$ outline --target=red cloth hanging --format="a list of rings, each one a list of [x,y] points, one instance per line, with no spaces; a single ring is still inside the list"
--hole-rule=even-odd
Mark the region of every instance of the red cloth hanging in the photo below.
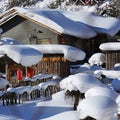
[[[34,76],[34,72],[33,68],[28,67],[27,70],[27,77],[32,78]]]
[[[17,72],[17,80],[22,80],[23,78],[23,71],[20,69],[18,69]]]

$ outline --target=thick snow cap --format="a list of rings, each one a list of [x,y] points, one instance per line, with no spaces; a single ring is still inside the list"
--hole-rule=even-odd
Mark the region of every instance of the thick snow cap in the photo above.
[[[105,63],[105,55],[102,53],[96,53],[92,55],[88,61],[91,65],[95,65],[93,64],[99,65],[103,65],[101,64]]]
[[[99,96],[100,95],[110,97],[110,98],[115,100],[118,96],[118,95],[115,91],[110,88],[104,87],[95,87],[88,89],[85,94],[85,98],[87,98],[93,96]],[[96,93],[96,91],[97,91],[97,92]]]
[[[64,58],[69,61],[73,62],[82,60],[84,59],[86,55],[85,52],[80,49],[70,46],[64,45],[52,44],[32,45],[28,45],[22,44],[15,40],[11,38],[3,37],[2,39],[1,37],[0,43],[1,47],[0,45],[0,57],[4,56],[5,54],[12,59],[17,63],[22,64],[24,66],[30,66],[34,64],[37,64],[42,58],[44,53],[45,54],[64,54]]]
[[[89,116],[98,120],[114,120],[112,119],[115,113],[117,113],[117,107],[118,107],[115,101],[109,97],[105,96],[101,96],[101,95],[99,96],[93,96],[85,99],[80,102],[78,106],[78,110],[80,113],[80,119],[83,119],[87,117],[88,116]]]
[[[120,50],[120,42],[109,42],[107,43],[102,43],[99,48],[104,51],[113,51]]]
[[[106,17],[100,16],[94,13],[95,12],[80,10],[82,11],[66,11],[53,9],[55,10],[46,9],[28,8],[18,7],[14,7],[6,12],[0,16],[1,17],[0,22],[3,23],[7,19],[9,19],[13,17],[13,15],[19,14],[17,15],[23,16],[28,19],[30,19],[50,29],[55,32],[57,32],[61,34],[66,34],[74,36],[81,38],[92,38],[96,36],[96,35],[100,33],[107,34],[113,36],[120,31],[120,20],[116,18],[110,17]],[[11,13],[11,11],[15,11],[14,12],[13,14],[8,14],[7,16],[7,13]]]
[[[94,75],[83,73],[77,73],[79,74],[71,75],[61,81],[60,84],[61,89],[66,89],[71,91],[74,90],[78,90],[83,93],[84,93],[89,89],[93,87],[100,86],[104,86],[101,82],[97,81],[99,80],[93,76]]]
[[[66,45],[51,44],[44,44],[40,45],[26,45],[33,48],[39,51],[44,54],[64,54],[64,58],[68,60],[69,61],[73,62],[83,60],[84,59],[86,55],[85,52],[80,49],[70,46]]]
[[[4,45],[0,46],[0,51],[3,51],[4,55],[5,54],[12,59],[14,59],[12,60],[19,64],[22,64],[24,66],[29,66],[33,65],[37,63],[41,60],[43,55],[38,51],[34,49],[27,46],[19,45]]]

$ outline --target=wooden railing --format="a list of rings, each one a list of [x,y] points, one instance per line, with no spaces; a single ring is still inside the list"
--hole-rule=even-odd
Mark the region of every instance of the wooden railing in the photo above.
[[[43,89],[36,89],[31,91],[30,93],[26,92],[26,91],[21,94],[17,94],[16,92],[5,92],[0,98],[3,104],[3,106],[10,105],[19,104],[29,100],[34,99],[34,100],[40,98],[48,97],[57,92],[61,90],[60,89],[58,86],[48,86],[45,90]]]

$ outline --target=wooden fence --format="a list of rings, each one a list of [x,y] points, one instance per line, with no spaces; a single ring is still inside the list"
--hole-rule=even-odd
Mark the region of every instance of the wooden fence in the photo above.
[[[43,89],[36,89],[31,91],[30,93],[26,92],[26,91],[21,94],[17,94],[16,92],[5,92],[0,98],[2,100],[3,106],[17,104],[19,104],[29,100],[34,99],[34,100],[40,98],[48,97],[57,92],[61,90],[60,89],[58,86],[48,86],[45,90]]]

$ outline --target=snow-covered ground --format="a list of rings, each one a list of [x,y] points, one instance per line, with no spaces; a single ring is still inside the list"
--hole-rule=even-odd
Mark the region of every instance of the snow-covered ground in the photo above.
[[[64,113],[67,114],[70,112],[70,113],[73,111],[71,103],[71,101],[66,101],[64,97],[64,91],[62,91],[60,92],[55,95],[52,96],[54,97],[49,97],[48,99],[44,99],[44,98],[32,101],[25,102],[24,104],[13,105],[5,106],[3,107],[0,103],[0,119],[3,120],[1,119],[8,120],[48,120],[50,116],[50,120],[53,116],[54,120],[56,120],[60,117],[61,119],[62,120],[66,120],[62,117],[66,117],[64,115]],[[73,117],[76,118],[77,116],[71,116],[72,118],[69,120],[78,120],[76,119],[72,119]],[[71,113],[73,114],[74,115],[76,115],[77,110],[76,112]],[[76,114],[74,114],[72,113],[74,113]],[[58,115],[59,117],[57,117]]]
[[[78,65],[78,69],[71,69],[71,75],[67,77],[61,81],[60,82],[61,91],[54,94],[50,97],[46,97],[39,98],[35,100],[30,100],[26,101],[21,104],[12,105],[4,106],[2,105],[2,101],[0,101],[0,120],[54,120],[79,120],[88,116],[90,116],[97,119],[98,120],[117,120],[117,116],[116,114],[120,113],[120,95],[119,93],[120,89],[119,87],[120,83],[119,70],[115,71],[115,70],[108,71],[99,66],[96,65],[100,65],[105,62],[105,60],[104,55],[99,53],[89,59],[89,63],[86,63],[82,65]],[[83,93],[85,93],[85,98],[79,101],[79,106],[78,104],[77,110],[73,110],[74,101],[75,100],[70,97],[65,97],[65,91],[68,90],[70,91],[75,90],[79,90]],[[45,8],[52,0],[44,0],[43,2],[39,2],[34,6],[31,7]],[[0,0],[0,11],[3,12],[5,11],[8,5],[9,0]],[[17,93],[24,92],[22,91],[28,88],[29,88],[28,94],[29,93],[31,92],[33,87],[29,86],[21,90],[22,89],[19,89],[9,88],[8,91],[14,91]],[[51,81],[38,86],[40,87],[44,87],[44,89],[49,85],[57,85],[59,84],[55,82]],[[79,9],[93,11],[96,9],[96,6],[92,7],[87,7],[80,6],[82,7],[76,8],[77,10]],[[8,84],[6,81],[2,83],[3,79],[0,79],[1,84],[1,88],[7,84]],[[66,7],[65,9],[70,10],[75,10],[75,7],[74,5],[70,7]],[[101,75],[105,75],[106,77],[104,81],[101,77]],[[110,78],[110,80],[114,80],[108,83],[107,78]],[[64,7],[64,2],[61,7],[61,8]]]
[[[44,83],[37,85],[40,87],[44,87],[45,90],[49,85],[60,85],[61,90],[51,96],[45,98],[44,96],[35,100],[31,99],[20,104],[4,106],[2,104],[2,100],[0,103],[0,119],[9,120],[59,120],[65,120],[69,118],[69,120],[77,120],[82,119],[88,116],[90,116],[97,119],[98,120],[117,120],[117,116],[120,112],[120,96],[119,92],[114,91],[116,90],[120,91],[118,86],[120,83],[119,79],[115,79],[113,84],[108,84],[98,80],[94,75],[95,70],[97,69],[89,69],[90,71],[91,72],[79,71],[80,72],[73,75],[71,75],[61,80],[58,76],[53,76],[54,80],[51,80],[43,84]],[[65,96],[66,90],[72,91],[73,90],[77,91],[78,90],[82,92],[80,93],[85,93],[85,98],[79,100],[79,104],[78,105],[77,110],[73,110],[74,103],[74,99],[71,97]],[[34,87],[30,86],[26,87],[14,88],[8,88],[7,91],[14,91],[18,94],[22,92],[26,91],[30,94]],[[94,65],[85,64],[84,63],[84,67],[89,67],[93,68]],[[112,74],[112,73],[108,73],[108,76]],[[97,67],[95,64],[95,68],[100,68],[98,67]],[[114,78],[115,78],[114,74],[113,73]],[[101,76],[96,76],[99,77]]]
[[[102,120],[117,120],[116,115],[113,115],[114,112],[116,112],[116,105],[115,101],[110,98],[106,96],[102,96],[102,98],[98,95],[92,97],[96,97],[95,100],[94,98],[88,97],[87,99],[81,100],[78,110],[73,111],[73,103],[72,99],[65,99],[65,91],[61,91],[59,92],[52,95],[54,96],[47,98],[43,98],[31,101],[24,102],[23,104],[11,105],[6,106],[2,106],[2,103],[0,103],[0,119],[9,120],[59,120],[67,120],[65,119],[74,120],[80,120],[80,115],[81,117],[81,119],[85,113],[86,109],[87,109],[86,115],[91,113],[89,108],[92,108],[92,112],[95,116],[97,108],[94,107],[100,107],[97,112],[103,111],[104,113],[105,111],[105,116],[103,116]],[[81,107],[80,107],[81,105],[83,109],[84,107],[82,114],[80,111]],[[112,114],[112,117],[108,119],[107,118]],[[107,108],[106,110],[106,106],[107,104]],[[96,102],[96,98],[98,99],[97,100]],[[97,115],[100,116],[102,115]],[[90,102],[89,100],[90,98]],[[105,104],[104,102],[105,100]],[[101,104],[101,108],[100,106]],[[84,113],[83,115],[83,111]],[[88,103],[85,103],[86,102]],[[85,111],[84,110],[85,108]]]

